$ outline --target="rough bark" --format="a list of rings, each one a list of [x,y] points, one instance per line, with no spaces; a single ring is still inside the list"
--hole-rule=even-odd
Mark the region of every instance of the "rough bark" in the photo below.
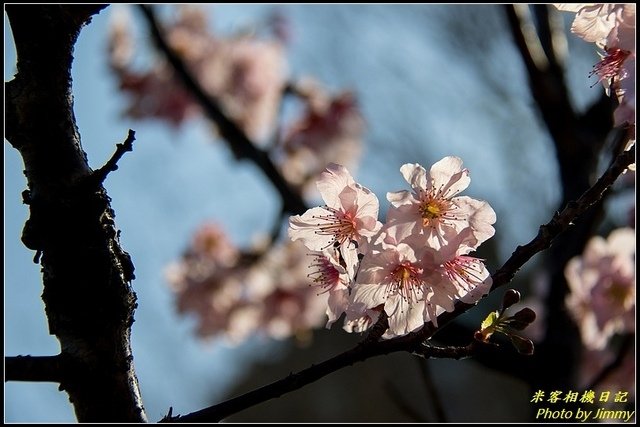
[[[5,5],[17,51],[17,73],[14,79],[5,84],[5,137],[23,158],[29,188],[23,194],[24,203],[28,204],[30,216],[25,225],[22,236],[23,244],[37,252],[34,261],[41,263],[44,284],[43,297],[50,333],[58,338],[61,348],[59,368],[60,388],[67,392],[79,422],[135,422],[146,421],[133,364],[130,342],[130,332],[137,300],[131,286],[134,268],[129,256],[120,246],[109,197],[90,167],[82,147],[74,115],[71,70],[74,46],[81,29],[104,5],[24,5]]]

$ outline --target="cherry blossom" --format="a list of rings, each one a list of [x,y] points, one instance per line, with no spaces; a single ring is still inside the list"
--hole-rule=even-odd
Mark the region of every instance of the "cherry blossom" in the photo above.
[[[446,244],[437,249],[427,247],[424,252],[422,263],[428,273],[428,280],[434,292],[431,302],[449,311],[453,310],[453,304],[458,300],[468,304],[474,304],[490,291],[492,282],[491,277],[482,259],[473,257],[468,254],[479,245],[471,228],[469,226],[453,237],[446,238]]]
[[[245,302],[254,306],[252,315],[257,319],[256,331],[277,339],[283,339],[292,336],[304,337],[307,332],[322,325],[329,305],[330,292],[319,292],[317,284],[309,275],[309,259],[308,252],[300,242],[288,242],[274,246],[251,267],[245,278]],[[333,284],[334,288],[339,288],[339,284]],[[244,311],[249,311],[246,307]]]
[[[412,234],[420,233],[425,235],[430,246],[437,248],[445,244],[444,236],[454,234],[471,225],[479,245],[496,233],[492,225],[496,219],[495,213],[487,202],[456,195],[468,187],[470,180],[468,169],[462,167],[462,161],[459,157],[448,156],[434,164],[428,173],[420,164],[404,164],[400,170],[404,178],[411,186],[413,191],[390,192],[386,196],[392,205],[387,218],[388,224],[398,227],[399,241]]]
[[[587,41],[595,43],[597,47],[603,50],[600,61],[595,65],[591,75],[598,76],[598,82],[602,82],[608,95],[612,90],[618,100],[618,106],[614,113],[614,125],[619,126],[633,126],[633,135],[625,149],[629,149],[635,142],[635,92],[636,34],[635,30],[636,8],[635,4],[555,4],[559,10],[577,13],[571,28],[572,32]],[[635,164],[629,168],[635,169]]]
[[[365,125],[354,94],[348,91],[343,91],[334,95],[330,93],[318,83],[309,78],[296,83],[294,87],[295,94],[302,98],[305,108],[301,116],[297,118],[285,129],[282,142],[283,157],[280,167],[285,178],[291,183],[308,191],[309,183],[313,181],[329,162],[338,162],[353,172],[361,155]]]
[[[354,274],[353,270],[353,266],[350,266],[350,273],[340,264],[339,259],[340,253],[334,248],[330,248],[320,253],[309,254],[313,259],[308,276],[312,281],[315,286],[322,289],[320,293],[329,292],[327,313],[328,321],[326,327],[329,328],[346,310],[348,303],[348,298],[351,281]]]
[[[180,260],[170,264],[165,271],[165,277],[176,296],[176,304],[179,313],[192,313],[198,321],[196,329],[198,335],[204,337],[217,334],[224,330],[228,327],[228,313],[242,300],[242,271],[238,269],[236,265],[240,257],[240,252],[228,238],[221,227],[214,223],[206,223],[198,228],[189,246]]]
[[[178,5],[176,18],[165,26],[164,31],[168,44],[181,58],[205,93],[218,100],[226,114],[243,129],[246,134],[258,144],[265,144],[274,131],[282,95],[288,75],[288,67],[283,43],[276,39],[264,40],[252,35],[243,34],[225,38],[210,33],[205,9],[196,5]],[[110,38],[110,60],[112,68],[120,82],[120,89],[129,95],[130,105],[124,114],[137,119],[156,118],[165,120],[176,127],[188,119],[201,114],[201,109],[176,78],[169,64],[165,60],[157,59],[145,70],[135,70],[132,65],[132,41],[125,28],[126,21],[120,13],[114,15]]]
[[[383,309],[383,305],[373,308],[368,308],[362,303],[351,303],[347,309],[343,327],[346,332],[353,333],[361,333],[372,327],[377,321]]]
[[[588,243],[582,256],[571,259],[564,270],[571,293],[566,298],[566,306],[579,326],[583,343],[590,349],[603,349],[611,336],[618,333],[635,331],[635,233],[631,228],[615,229],[606,240],[599,236],[593,237]]]
[[[562,11],[573,12],[577,14],[572,24],[571,31],[582,38],[586,41],[595,43],[600,47],[604,47],[607,39],[609,35],[616,25],[624,7],[624,4],[555,4],[556,8]]]
[[[369,239],[377,233],[381,226],[377,219],[379,206],[377,197],[368,189],[355,182],[353,178],[344,166],[332,163],[328,165],[317,182],[317,187],[326,205],[322,207],[315,207],[310,209],[302,215],[292,216],[289,221],[289,237],[293,240],[301,240],[307,248],[313,251],[322,251],[334,245],[341,247],[341,254],[347,265],[353,265],[357,260],[357,250],[365,251]]]
[[[618,365],[596,384],[595,389],[596,392],[604,392],[614,390],[629,391],[628,401],[635,401],[636,379],[636,360],[634,346],[629,346]],[[607,367],[613,363],[617,356],[611,349],[606,348],[602,350],[596,350],[586,349],[581,355],[580,366],[578,372],[578,385],[583,388],[590,386],[593,382]]]
[[[389,318],[389,329],[385,337],[400,336],[419,329],[427,322],[435,318],[436,310],[429,300],[433,295],[433,290],[425,280],[424,270],[414,249],[422,245],[411,245],[407,243],[398,243],[392,234],[385,234],[382,241],[374,246],[370,252],[363,258],[357,278],[352,291],[351,300],[355,306],[360,305],[361,309],[356,310],[356,314],[364,314],[364,308],[371,309],[382,305]]]

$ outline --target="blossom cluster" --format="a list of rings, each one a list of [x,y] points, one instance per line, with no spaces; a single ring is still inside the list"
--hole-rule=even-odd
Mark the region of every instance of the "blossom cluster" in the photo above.
[[[166,276],[176,295],[179,312],[193,314],[197,322],[197,332],[200,337],[223,336],[231,343],[238,343],[257,333],[277,339],[292,337],[305,340],[310,330],[323,326],[329,327],[344,315],[344,331],[363,332],[374,324],[383,309],[389,316],[389,329],[382,337],[389,338],[418,330],[427,322],[437,323],[437,316],[446,311],[453,311],[455,302],[475,303],[491,289],[491,278],[482,260],[472,256],[471,252],[494,234],[495,212],[486,202],[458,194],[470,184],[469,172],[458,157],[449,156],[439,161],[428,171],[418,164],[406,164],[400,169],[412,190],[387,193],[387,198],[391,203],[385,224],[378,221],[379,201],[374,193],[356,182],[344,166],[331,163],[320,175],[316,184],[325,204],[289,218],[289,241],[257,246],[244,252],[229,240],[220,226],[210,223],[200,226],[182,257],[167,268]]]
[[[360,155],[365,124],[354,94],[347,90],[333,93],[311,78],[292,79],[289,75],[289,66],[286,56],[288,34],[286,21],[279,14],[265,24],[272,31],[243,31],[230,36],[221,36],[210,31],[206,10],[199,5],[178,5],[174,20],[165,23],[163,30],[167,43],[182,60],[205,94],[217,101],[225,114],[258,146],[267,147],[285,179],[296,189],[306,190],[328,163],[338,160],[354,168]],[[176,128],[189,119],[202,116],[202,108],[176,77],[171,65],[163,58],[153,58],[150,66],[142,69],[134,64],[134,42],[131,32],[132,24],[126,6],[118,6],[113,11],[109,43],[109,60],[111,69],[118,80],[120,90],[128,96],[129,104],[124,114],[133,119],[161,119]],[[285,123],[278,122],[286,94],[294,95],[296,110]]]
[[[375,194],[355,181],[345,166],[331,163],[320,176],[316,185],[326,205],[313,208],[301,215],[292,216],[289,221],[289,236],[294,241],[303,241],[313,260],[310,275],[316,286],[329,294],[327,312],[329,327],[345,313],[344,329],[349,332],[362,332],[372,327],[383,309],[389,317],[389,327],[382,338],[401,336],[420,329],[429,321],[437,326],[437,316],[446,311],[453,311],[456,302],[475,303],[491,289],[491,277],[483,261],[469,254],[494,234],[495,213],[487,202],[459,195],[470,183],[469,172],[458,157],[448,156],[434,164],[428,171],[418,164],[405,164],[399,170],[412,189],[388,193],[387,198],[391,205],[384,224],[378,221],[379,202]]]
[[[222,336],[231,344],[240,343],[252,335],[260,334],[281,340],[293,336],[304,340],[309,331],[321,325],[324,321],[328,295],[321,295],[311,286],[313,279],[307,277],[306,264],[307,258],[303,247],[300,243],[290,242],[272,247],[266,252],[257,247],[250,251],[243,252],[232,243],[218,224],[206,223],[197,230],[190,245],[181,258],[168,266],[166,276],[177,298],[177,308],[180,313],[193,315],[197,323],[196,332],[201,338]]]

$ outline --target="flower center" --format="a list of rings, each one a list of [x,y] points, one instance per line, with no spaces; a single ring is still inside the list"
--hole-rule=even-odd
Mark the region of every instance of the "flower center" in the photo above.
[[[332,244],[336,242],[341,245],[349,241],[355,236],[357,227],[355,216],[355,214],[351,212],[343,212],[327,206],[323,208],[330,213],[326,215],[318,215],[313,217],[321,222],[316,225],[318,229],[315,234],[324,235],[333,235]]]
[[[454,219],[454,217],[449,214],[450,204],[447,200],[441,200],[432,198],[428,198],[421,202],[418,208],[422,221],[424,227],[433,226],[437,225],[439,222],[443,222],[448,219]]]
[[[328,258],[322,255],[310,255],[315,258],[313,262],[309,267],[309,268],[314,270],[307,275],[313,282],[313,284],[324,288],[321,294],[329,291],[339,284],[340,280],[340,273],[330,261]]]
[[[423,294],[421,275],[422,270],[409,262],[405,261],[397,265],[391,272],[388,278],[388,295],[399,294],[406,302],[418,302],[422,297],[422,292]]]
[[[483,269],[482,263],[480,259],[462,255],[448,261],[444,264],[445,274],[453,284],[459,286],[466,291],[470,291],[483,282],[481,274]]]
[[[613,304],[621,308],[628,308],[629,303],[633,301],[631,290],[631,287],[621,283],[617,282],[612,282],[607,291],[607,295]]]
[[[621,67],[631,52],[620,48],[605,48],[605,55],[593,68],[589,76],[597,75],[599,77],[597,82],[592,87],[601,81],[608,80],[618,77],[621,79],[627,77],[627,72]]]

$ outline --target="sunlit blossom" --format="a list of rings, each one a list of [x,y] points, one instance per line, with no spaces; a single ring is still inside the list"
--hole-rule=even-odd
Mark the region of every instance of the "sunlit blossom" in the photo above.
[[[636,32],[636,4],[555,4],[559,10],[577,13],[571,28],[572,32],[587,41],[595,43],[598,48],[602,50],[601,59],[594,67],[591,76],[597,76],[599,82],[603,84],[608,95],[615,95],[618,100],[618,106],[614,113],[614,125],[619,126],[633,126],[632,142],[627,145],[626,150],[635,142],[635,96]]]
[[[425,322],[430,321],[435,313],[435,307],[427,300],[434,292],[425,280],[424,270],[413,247],[419,248],[423,245],[415,244],[397,243],[394,235],[388,235],[379,243],[363,258],[351,297],[352,304],[361,306],[360,314],[364,313],[364,309],[371,309],[382,305],[389,318],[389,337],[403,335],[421,328]]]
[[[313,260],[309,267],[310,271],[308,275],[314,286],[319,289],[319,293],[328,293],[328,305],[326,313],[328,317],[328,321],[326,327],[329,328],[345,311],[348,305],[348,298],[351,279],[354,274],[352,265],[350,274],[347,270],[339,261],[340,253],[334,248],[330,248],[320,253],[317,252],[310,255]]]
[[[437,248],[445,243],[444,236],[453,234],[471,226],[479,244],[491,237],[495,232],[492,225],[496,219],[495,213],[487,202],[456,195],[468,187],[470,180],[468,169],[462,167],[462,161],[459,157],[448,156],[434,164],[428,173],[420,164],[404,164],[400,170],[405,179],[411,186],[413,191],[390,192],[386,195],[392,205],[387,218],[388,224],[398,227],[399,242],[411,234],[424,234],[430,246]]]
[[[348,265],[354,265],[357,260],[357,251],[364,251],[370,238],[380,229],[381,225],[377,220],[379,206],[377,197],[368,189],[356,183],[345,167],[337,164],[330,164],[322,174],[317,182],[317,187],[326,205],[322,207],[311,208],[302,215],[292,216],[289,221],[289,237],[293,240],[301,240],[307,248],[313,251],[322,251],[335,245],[340,247],[342,256]]]
[[[432,305],[440,307],[446,311],[453,311],[455,302],[459,301],[469,304],[474,304],[490,291],[492,279],[482,259],[468,255],[471,251],[477,247],[478,243],[471,228],[467,228],[455,235],[445,239],[447,243],[438,249],[425,248],[422,260],[422,265],[425,270],[425,279],[429,284],[433,291],[429,299]],[[436,319],[432,318],[433,322],[437,325]]]

